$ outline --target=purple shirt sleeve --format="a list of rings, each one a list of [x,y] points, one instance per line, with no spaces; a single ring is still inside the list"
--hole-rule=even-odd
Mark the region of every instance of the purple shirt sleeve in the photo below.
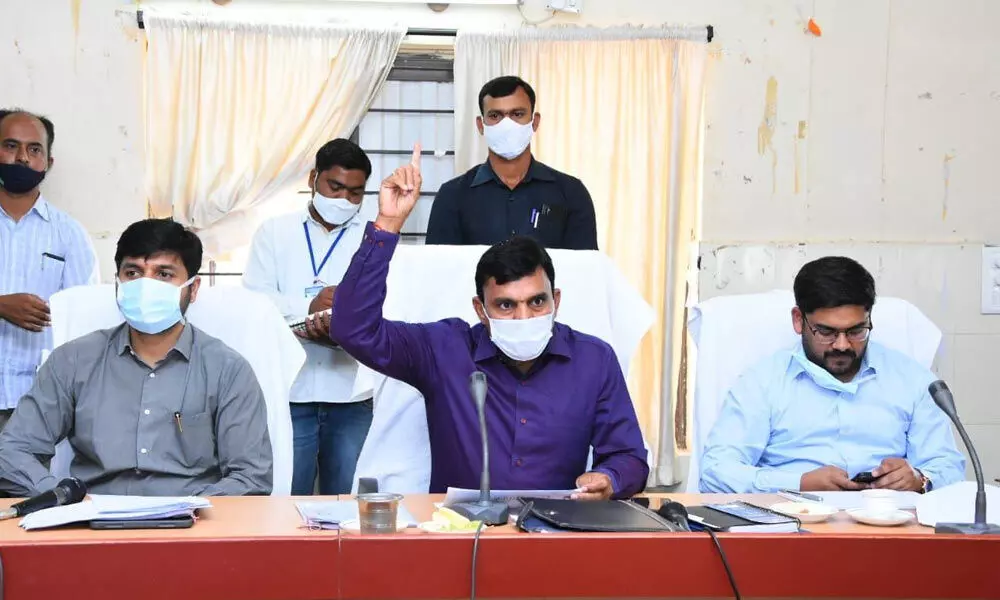
[[[399,239],[398,235],[375,229],[372,223],[368,223],[361,244],[335,293],[330,326],[330,338],[359,362],[389,377],[400,380],[419,389],[435,365],[429,346],[426,330],[434,324],[408,324],[383,319],[382,309],[386,296],[386,281],[390,261]]]
[[[609,358],[603,370],[606,374],[599,398],[594,421],[594,430],[591,443],[593,447],[593,470],[608,475],[612,482],[615,498],[627,498],[642,492],[645,488],[649,473],[647,454],[632,402],[619,364],[613,352],[609,352]]]

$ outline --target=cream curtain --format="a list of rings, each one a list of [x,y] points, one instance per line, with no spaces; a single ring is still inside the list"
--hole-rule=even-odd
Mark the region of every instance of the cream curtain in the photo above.
[[[162,9],[143,11],[148,41],[145,59],[145,110],[146,132],[145,191],[152,216],[169,216],[199,232],[209,254],[217,254],[245,244],[254,231],[253,210],[302,178],[312,166],[315,152],[329,139],[348,136],[360,121],[388,75],[406,30],[401,25],[368,28],[320,23],[271,23],[225,19],[219,16],[183,14]]]
[[[456,113],[456,168],[464,169],[484,160],[487,148],[475,128],[478,88],[493,76],[518,74],[535,88],[541,121],[532,145],[533,154],[544,163],[581,178],[594,198],[600,245],[654,309],[658,318],[633,361],[628,382],[640,421],[653,455],[651,484],[662,485],[675,482],[674,464],[675,450],[673,409],[680,382],[687,271],[698,226],[698,209],[702,177],[703,105],[707,51],[704,28],[622,28],[604,29],[580,28],[527,29],[506,33],[460,33],[456,42],[456,107],[465,107]]]

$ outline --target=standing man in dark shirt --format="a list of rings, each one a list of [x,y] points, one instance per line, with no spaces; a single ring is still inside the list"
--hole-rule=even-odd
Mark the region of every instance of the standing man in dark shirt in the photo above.
[[[504,75],[485,84],[479,94],[480,115],[476,120],[478,131],[485,136],[490,149],[487,161],[441,186],[433,203],[426,239],[426,244],[475,245],[493,245],[518,234],[531,236],[548,248],[598,250],[594,206],[588,191],[579,179],[557,171],[535,160],[530,152],[530,140],[540,121],[540,115],[535,112],[535,93],[530,85],[518,77]]]

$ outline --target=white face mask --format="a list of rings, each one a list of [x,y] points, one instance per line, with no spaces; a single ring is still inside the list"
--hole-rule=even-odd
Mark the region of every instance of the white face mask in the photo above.
[[[531,361],[541,355],[552,336],[555,311],[545,315],[527,319],[494,319],[487,316],[490,326],[490,335],[493,342],[506,356],[516,361]]]
[[[312,198],[312,204],[323,220],[332,225],[338,226],[345,223],[357,214],[362,204],[354,204],[345,198],[329,198],[324,196],[317,191]]]
[[[495,125],[484,125],[484,134],[489,147],[494,153],[507,160],[511,160],[521,155],[529,146],[533,133],[533,121],[523,125],[505,117]]]

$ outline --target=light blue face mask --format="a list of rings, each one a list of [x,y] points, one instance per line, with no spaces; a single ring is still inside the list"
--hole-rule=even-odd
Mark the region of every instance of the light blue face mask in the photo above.
[[[859,384],[867,380],[868,376],[858,377],[853,381],[848,383],[842,382],[821,366],[814,363],[806,356],[801,345],[793,354],[793,359],[797,361],[802,368],[807,371],[816,384],[829,390],[850,395],[856,395],[859,388]]]
[[[117,291],[117,302],[122,315],[131,327],[145,334],[158,334],[178,323],[182,317],[180,302],[182,289],[195,281],[193,277],[180,286],[154,279],[144,277],[123,283],[118,282]]]

